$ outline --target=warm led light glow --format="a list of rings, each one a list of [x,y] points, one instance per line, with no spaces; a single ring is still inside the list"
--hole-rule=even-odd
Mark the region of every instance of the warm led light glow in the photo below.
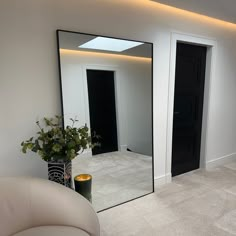
[[[173,14],[191,18],[195,20],[203,21],[207,23],[215,24],[215,25],[224,27],[236,29],[236,24],[234,23],[218,19],[204,15],[197,13],[185,10],[167,5],[149,0],[129,0],[129,3],[134,5],[137,7],[138,5],[143,8],[150,8],[150,10],[154,10],[156,9],[161,11],[165,11],[168,14]]]
[[[84,51],[74,50],[64,49],[60,49],[60,53],[63,54],[85,55],[90,56],[106,57],[113,58],[122,59],[126,59],[142,61],[151,62],[152,60],[152,58],[142,57],[131,56],[125,55],[114,54],[108,53],[92,52]]]
[[[75,179],[77,181],[87,181],[92,179],[92,176],[88,174],[82,174],[75,176],[74,180]]]
[[[144,43],[125,40],[111,38],[101,37],[97,37],[93,39],[77,47],[80,47],[78,48],[92,49],[109,51],[120,52],[143,44]]]

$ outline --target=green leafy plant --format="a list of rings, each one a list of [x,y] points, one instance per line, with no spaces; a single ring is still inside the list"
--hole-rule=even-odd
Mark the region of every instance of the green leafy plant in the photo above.
[[[78,155],[82,153],[85,149],[93,147],[99,145],[98,143],[92,144],[90,135],[89,130],[86,124],[80,128],[75,127],[75,123],[79,121],[71,118],[72,125],[64,128],[62,126],[62,116],[55,116],[55,118],[43,118],[44,123],[45,127],[43,129],[39,121],[35,122],[39,128],[39,131],[36,138],[32,137],[28,140],[21,142],[22,152],[25,153],[30,150],[38,154],[44,160],[48,162],[51,161],[68,161],[74,159]],[[99,137],[96,134],[95,137]]]

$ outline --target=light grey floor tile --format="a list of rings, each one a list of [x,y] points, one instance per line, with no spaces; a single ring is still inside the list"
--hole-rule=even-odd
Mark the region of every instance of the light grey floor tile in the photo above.
[[[177,221],[180,219],[178,215],[169,208],[162,208],[164,209],[160,209],[154,212],[149,213],[144,215],[144,218],[149,224],[153,229],[157,230],[163,227],[163,226],[167,226],[172,223]]]
[[[229,163],[224,165],[225,167],[230,169],[236,171],[236,161]]]
[[[230,234],[224,231],[213,226],[212,223],[203,217],[188,217],[190,218],[185,218],[181,220],[175,222],[167,226],[160,229],[156,230],[156,235],[159,236],[229,236]]]
[[[113,208],[107,211],[102,211],[104,212],[99,213],[99,219],[102,226],[102,228],[107,234],[112,235],[126,235],[135,235],[139,232],[146,229],[148,230],[150,228],[147,222],[140,216],[132,205],[133,204],[128,204],[126,205],[122,205],[118,207]]]
[[[236,208],[236,198],[232,195],[226,192],[218,190],[214,190],[216,191],[210,191],[201,195],[195,197],[179,204],[177,206],[173,207],[173,209],[183,213],[183,214],[188,215],[197,215],[200,217],[206,217],[211,220],[215,220],[220,217],[221,217],[229,211]]]
[[[162,200],[158,198],[156,194],[152,193],[154,194],[150,194],[144,197],[142,197],[136,200],[131,202],[131,203],[136,210],[137,210],[138,214],[142,215],[142,216],[151,214],[159,211],[168,207]]]
[[[225,191],[236,196],[236,185],[233,186],[228,188],[224,188],[224,192]]]
[[[218,219],[215,223],[216,226],[220,229],[224,230],[226,232],[236,235],[236,209],[234,210],[229,212],[222,217]]]
[[[227,236],[236,235],[236,176],[234,161],[226,166],[218,167],[208,171],[202,170],[195,171],[173,178],[172,183],[166,185],[158,188],[156,192],[122,205],[100,213],[99,216],[103,232],[102,236],[112,235],[113,236],[133,235],[154,236]]]

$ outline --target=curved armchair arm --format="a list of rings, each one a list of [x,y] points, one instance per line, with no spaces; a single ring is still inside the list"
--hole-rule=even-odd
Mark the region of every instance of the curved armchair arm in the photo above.
[[[3,235],[8,235],[33,227],[51,225],[71,226],[83,230],[92,236],[98,236],[100,233],[98,218],[90,203],[87,200],[77,193],[59,184],[46,180],[34,178],[0,178],[0,228]]]

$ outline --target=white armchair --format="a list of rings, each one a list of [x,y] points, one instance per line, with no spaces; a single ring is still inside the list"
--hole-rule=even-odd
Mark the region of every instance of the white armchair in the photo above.
[[[88,201],[76,192],[56,183],[46,180],[34,178],[0,178],[0,236],[65,236],[63,235],[72,236],[100,236],[100,229],[97,215]]]

